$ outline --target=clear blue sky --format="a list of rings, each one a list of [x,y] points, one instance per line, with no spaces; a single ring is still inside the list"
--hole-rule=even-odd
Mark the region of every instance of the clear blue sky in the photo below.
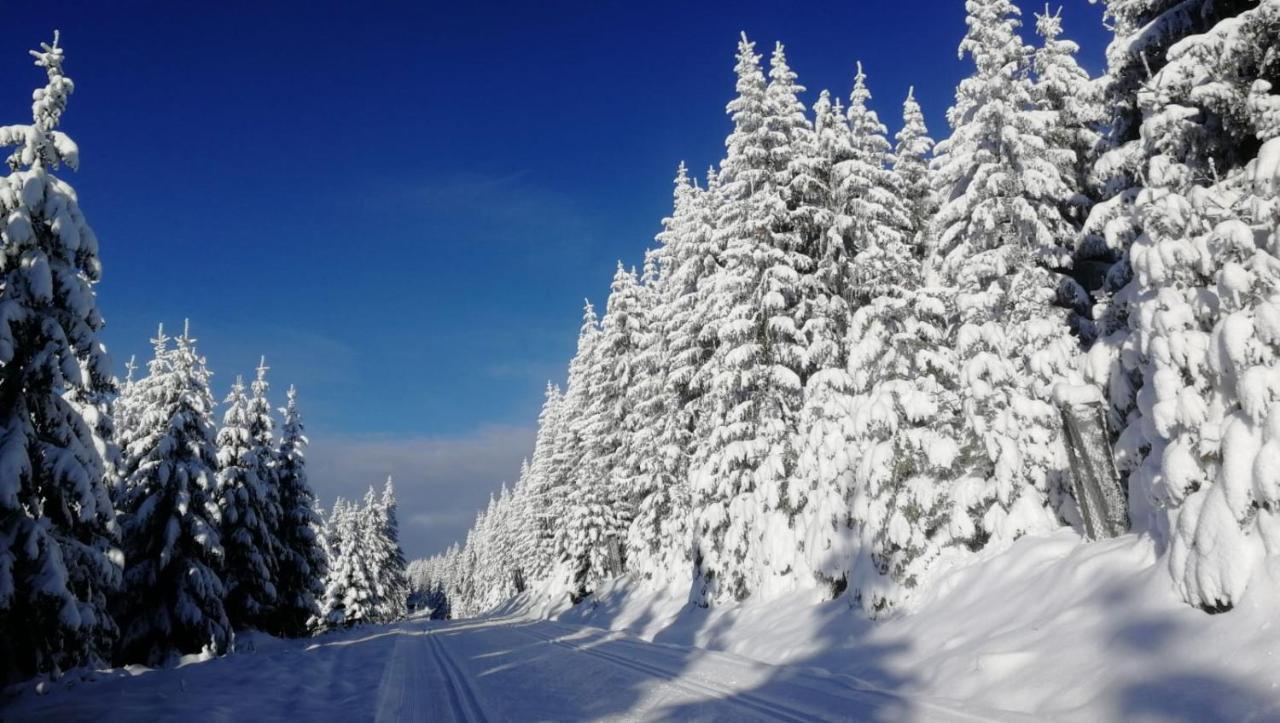
[[[76,89],[63,127],[81,145],[82,170],[69,176],[102,243],[104,278],[98,289],[108,345],[120,367],[132,352],[144,357],[157,322],[178,325],[189,316],[222,396],[236,373],[250,374],[259,354],[267,354],[277,394],[296,382],[313,440],[313,477],[325,504],[394,472],[401,496],[406,553],[433,553],[463,532],[491,489],[514,475],[529,446],[546,379],[560,379],[574,345],[583,296],[602,305],[616,260],[637,265],[670,206],[671,178],[680,159],[699,172],[721,157],[737,35],[744,29],[765,55],[781,39],[811,101],[824,86],[846,98],[857,59],[863,61],[880,115],[896,131],[901,99],[913,83],[937,138],[956,82],[971,67],[955,55],[964,27],[961,0],[808,3],[758,2],[533,3],[347,2],[61,2],[6,5],[0,57],[0,123],[29,119],[30,91],[42,81],[25,52],[60,27]],[[1082,61],[1093,73],[1101,70],[1106,33],[1098,4],[1066,0],[1066,33],[1083,45]]]

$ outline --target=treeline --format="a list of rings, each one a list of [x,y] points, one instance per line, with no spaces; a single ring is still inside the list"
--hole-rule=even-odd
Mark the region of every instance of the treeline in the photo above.
[[[60,673],[76,666],[139,663],[156,666],[183,654],[217,655],[233,650],[236,630],[256,629],[284,636],[403,616],[407,591],[390,480],[381,498],[370,491],[362,508],[340,502],[323,524],[305,470],[306,439],[292,387],[284,409],[272,410],[264,360],[248,387],[237,377],[217,426],[209,370],[186,327],[175,340],[158,331],[145,375],[136,379],[133,361],[123,383],[113,378],[107,353],[96,337],[104,324],[92,291],[101,274],[97,239],[83,217],[75,190],[53,172],[61,166],[77,168],[79,148],[57,127],[74,86],[63,70],[64,55],[56,40],[32,53],[49,81],[34,93],[33,124],[0,127],[0,144],[15,148],[0,186],[0,642],[0,684]]]
[[[1078,65],[1057,13],[1036,15],[1037,45],[1023,41],[1020,10],[1009,0],[969,0],[961,53],[974,63],[948,114],[950,136],[934,146],[915,98],[908,94],[894,142],[873,110],[867,76],[859,66],[847,107],[824,90],[809,107],[780,44],[765,71],[746,36],[739,44],[726,157],[699,183],[679,168],[673,210],[638,273],[618,266],[602,321],[588,303],[565,390],[549,386],[533,453],[513,487],[492,500],[462,543],[413,567],[415,587],[462,616],[482,611],[532,585],[581,597],[623,572],[644,584],[686,587],[694,604],[706,605],[810,586],[878,613],[910,596],[943,557],[966,555],[1081,521],[1061,419],[1064,405],[1097,405],[1111,448],[1090,451],[1113,463],[1127,491],[1131,526],[1157,540],[1184,600],[1211,613],[1236,605],[1265,558],[1280,551],[1280,243],[1276,194],[1280,168],[1280,2],[1110,0],[1105,10],[1114,33],[1105,76],[1093,79]]]

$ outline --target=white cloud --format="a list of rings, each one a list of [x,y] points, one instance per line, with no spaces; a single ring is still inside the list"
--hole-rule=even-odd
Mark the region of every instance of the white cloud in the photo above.
[[[460,436],[423,436],[399,438],[319,435],[312,437],[308,458],[310,480],[326,511],[337,497],[360,498],[371,484],[380,487],[388,475],[394,477],[398,500],[402,547],[410,559],[441,551],[453,541],[463,539],[475,516],[505,481],[511,485],[518,474],[521,460],[531,453],[534,435],[533,428],[509,426],[487,426]]]

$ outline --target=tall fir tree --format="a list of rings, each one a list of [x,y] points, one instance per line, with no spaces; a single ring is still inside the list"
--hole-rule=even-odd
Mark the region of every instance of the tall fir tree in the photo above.
[[[915,98],[914,87],[909,90],[903,105],[902,126],[896,135],[892,164],[909,217],[913,251],[917,258],[923,259],[929,256],[928,232],[932,219],[938,208],[938,201],[931,181],[929,167],[935,143],[930,136],[921,107]]]
[[[397,505],[392,478],[388,477],[381,494],[375,497],[371,490],[366,502],[368,513],[368,534],[375,561],[379,594],[377,617],[383,621],[389,622],[401,619],[406,613],[408,587],[405,575],[406,562],[399,541]]]
[[[227,406],[218,434],[219,504],[222,520],[221,536],[226,555],[224,582],[227,588],[226,607],[235,628],[264,628],[269,625],[278,597],[275,585],[277,542],[272,524],[280,518],[279,511],[260,473],[263,467],[259,422],[254,418],[252,402],[246,394],[242,379],[238,376],[225,402]]]
[[[724,268],[710,281],[715,306],[707,311],[718,345],[707,365],[708,392],[694,461],[693,491],[697,513],[694,554],[697,577],[690,596],[699,604],[744,598],[789,565],[791,553],[772,541],[787,534],[786,485],[796,464],[792,438],[800,403],[804,346],[797,319],[800,290],[799,272],[810,263],[802,254],[790,221],[785,197],[792,140],[806,121],[795,96],[800,90],[779,46],[773,57],[770,82],[767,86],[753,45],[744,35],[737,52],[738,97],[727,106],[736,126],[727,140],[728,154],[721,168],[721,204],[716,233],[723,243]]]
[[[672,351],[673,333],[677,325],[675,317],[687,289],[678,270],[685,244],[689,244],[696,190],[681,162],[675,181],[673,213],[663,221],[664,229],[658,236],[659,248],[647,255],[642,323],[635,363],[636,382],[628,392],[627,401],[635,413],[628,459],[628,491],[636,505],[636,514],[626,534],[627,567],[636,578],[664,583],[673,581],[686,569],[690,512],[687,480],[688,416],[682,412],[682,400],[671,378],[676,355]]]
[[[369,622],[375,619],[374,601],[376,593],[376,582],[371,572],[365,540],[360,528],[361,508],[340,498],[335,501],[325,522],[325,538],[330,552],[327,578],[320,608],[320,615],[313,623],[313,627],[322,631],[342,628]]]
[[[230,650],[235,636],[223,604],[225,590],[220,573],[225,558],[219,535],[220,513],[217,503],[217,451],[214,444],[213,400],[209,387],[210,373],[186,327],[171,350],[162,326],[153,342],[155,348],[146,378],[134,382],[131,390],[132,430],[125,455],[123,492],[118,500],[126,563],[123,588],[113,603],[122,629],[117,662],[156,665],[177,654],[205,652],[220,654]]]
[[[1029,70],[1031,53],[1018,36],[1019,10],[1008,0],[968,0],[968,31],[959,49],[974,60],[975,73],[961,82],[948,117],[954,133],[936,149],[935,184],[943,204],[934,222],[944,280],[956,290],[960,326],[955,337],[961,373],[962,403],[971,469],[952,488],[953,501],[970,511],[970,525],[952,519],[959,537],[977,548],[990,540],[1005,543],[1024,533],[1050,529],[1058,523],[1051,503],[1057,501],[1065,463],[1060,416],[1050,392],[1059,381],[1072,381],[1077,351],[1062,310],[1053,305],[1060,279],[1056,271],[1070,267],[1072,228],[1061,208],[1073,193],[1063,173],[1065,151],[1051,146],[1052,119],[1037,110]]]
[[[579,595],[588,592],[600,583],[624,571],[624,535],[632,516],[631,501],[626,494],[626,481],[621,476],[628,453],[628,410],[626,391],[635,383],[633,364],[639,341],[637,333],[642,311],[639,285],[634,273],[619,265],[615,274],[601,327],[593,345],[583,380],[586,403],[582,413],[576,420],[583,446],[573,478],[573,499],[566,522],[570,539],[567,551]]]
[[[123,561],[118,549],[115,514],[110,497],[109,462],[104,456],[109,417],[99,413],[112,390],[109,359],[97,335],[103,325],[92,290],[101,273],[97,238],[86,223],[73,188],[52,173],[61,165],[78,168],[78,148],[58,127],[74,84],[63,72],[64,55],[55,32],[54,41],[31,53],[49,81],[34,93],[32,124],[0,127],[0,146],[15,146],[0,196],[3,240],[0,244],[0,391],[0,636],[5,642],[0,657],[0,682],[46,673],[55,675],[73,666],[100,661],[108,657],[118,629],[107,609],[107,598],[120,584]]]
[[[308,443],[298,409],[296,389],[291,386],[287,393],[279,444],[275,454],[275,476],[278,487],[281,514],[277,534],[280,547],[276,584],[279,601],[271,628],[281,634],[296,637],[306,633],[309,621],[319,614],[318,600],[324,591],[324,579],[327,572],[327,557],[316,532],[321,522],[306,470],[306,450]]]
[[[1122,250],[1125,284],[1106,300],[1104,335],[1091,351],[1089,368],[1095,381],[1107,391],[1118,430],[1117,461],[1127,475],[1132,519],[1136,527],[1168,542],[1168,564],[1178,590],[1188,602],[1212,613],[1228,610],[1240,600],[1265,559],[1279,549],[1273,510],[1278,496],[1275,469],[1280,440],[1280,417],[1264,379],[1278,367],[1273,297],[1280,282],[1275,242],[1275,174],[1280,155],[1280,99],[1274,89],[1280,9],[1275,3],[1189,3],[1154,17],[1127,3],[1110,3],[1108,12],[1126,22],[1118,24],[1109,73],[1112,89],[1134,83],[1117,48],[1139,19],[1153,23],[1153,35],[1171,41],[1144,81],[1125,119],[1133,124],[1131,135],[1097,163],[1101,175],[1123,166],[1134,171],[1132,188],[1096,208],[1089,224],[1104,224],[1108,246]]]

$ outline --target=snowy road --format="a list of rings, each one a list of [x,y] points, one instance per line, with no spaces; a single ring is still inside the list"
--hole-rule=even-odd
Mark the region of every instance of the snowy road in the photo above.
[[[613,632],[520,618],[448,622],[414,621],[300,642],[264,641],[256,651],[174,669],[118,675],[40,697],[29,695],[7,702],[0,719],[127,721],[337,720],[350,721],[646,720],[650,719],[800,721],[823,720],[904,720],[981,721],[1009,718],[1006,714],[962,710],[953,705],[902,698],[848,678],[812,669],[772,666],[736,656],[686,647],[654,644]]]

